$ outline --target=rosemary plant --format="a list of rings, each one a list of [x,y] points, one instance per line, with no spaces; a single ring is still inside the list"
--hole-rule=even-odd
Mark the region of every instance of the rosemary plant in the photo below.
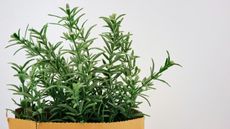
[[[11,66],[16,72],[15,76],[19,79],[20,84],[10,84],[13,94],[20,96],[20,102],[13,100],[19,108],[15,110],[11,110],[17,118],[26,119],[37,121],[75,122],[110,122],[127,120],[145,116],[145,114],[137,110],[139,106],[142,102],[137,101],[137,98],[140,97],[146,100],[150,104],[144,91],[155,89],[152,82],[156,80],[168,83],[159,77],[169,68],[177,64],[172,61],[168,52],[168,56],[165,61],[164,65],[157,71],[154,70],[154,63],[152,60],[152,66],[150,70],[150,74],[142,79],[139,77],[140,69],[136,64],[137,56],[131,46],[132,42],[130,33],[121,32],[121,25],[124,15],[119,15],[113,14],[108,17],[101,17],[108,31],[100,34],[105,44],[103,48],[91,47],[96,38],[90,38],[90,33],[94,26],[86,28],[86,21],[81,21],[84,14],[80,13],[82,9],[77,7],[71,8],[67,4],[65,8],[59,8],[64,12],[64,16],[59,16],[50,14],[50,16],[57,18],[58,22],[53,24],[66,28],[61,38],[64,40],[57,43],[51,43],[48,39],[47,34],[48,24],[46,24],[39,30],[33,28],[27,27],[25,35],[21,35],[20,29],[17,33],[12,33],[10,42],[13,42],[6,47],[19,46],[19,48],[14,54],[23,49],[26,53],[27,61],[21,65],[11,62]],[[68,48],[64,48],[64,44],[69,44]]]

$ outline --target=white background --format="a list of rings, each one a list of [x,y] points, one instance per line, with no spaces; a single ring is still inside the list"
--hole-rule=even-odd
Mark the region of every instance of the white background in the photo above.
[[[5,108],[16,108],[11,100],[11,92],[7,90],[6,83],[13,83],[18,82],[13,77],[14,71],[9,67],[8,62],[14,62],[23,63],[25,57],[23,53],[13,56],[13,52],[16,48],[5,49],[4,47],[8,44],[9,36],[20,28],[25,29],[28,23],[35,28],[39,28],[46,23],[54,20],[46,15],[49,13],[61,14],[57,7],[64,6],[66,2],[73,6],[79,6],[84,8],[84,12],[87,13],[85,18],[89,19],[89,24],[99,24],[95,29],[94,37],[104,29],[101,29],[102,21],[97,17],[106,16],[115,13],[123,13],[127,14],[123,25],[123,30],[133,32],[133,47],[141,58],[138,63],[142,69],[142,75],[148,74],[151,58],[153,58],[158,67],[162,64],[166,54],[165,50],[169,50],[173,59],[183,65],[183,68],[175,67],[164,74],[163,78],[167,80],[173,87],[168,87],[160,83],[156,83],[157,90],[149,92],[150,97],[151,107],[149,107],[145,104],[141,106],[141,110],[152,116],[145,118],[146,129],[230,129],[230,36],[230,0],[119,0],[68,0],[64,1],[56,0],[41,0],[37,1],[33,0],[1,0],[0,5],[0,81],[0,129],[7,129],[7,124],[5,114]],[[58,40],[57,32],[51,27],[48,35],[53,42]],[[100,39],[96,44],[103,45]]]

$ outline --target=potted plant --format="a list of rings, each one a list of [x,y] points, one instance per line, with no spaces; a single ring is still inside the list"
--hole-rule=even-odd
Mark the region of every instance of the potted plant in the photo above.
[[[105,23],[105,27],[109,30],[99,35],[105,43],[104,48],[94,47],[92,45],[96,38],[91,38],[90,33],[94,26],[87,28],[86,21],[82,21],[83,14],[79,13],[82,9],[77,7],[71,8],[67,4],[65,8],[59,8],[64,12],[64,16],[50,15],[58,19],[58,22],[53,24],[63,27],[65,31],[61,37],[64,40],[53,44],[48,39],[47,34],[48,24],[46,24],[39,30],[28,27],[23,36],[20,31],[11,35],[11,44],[6,47],[19,46],[19,48],[14,54],[21,50],[25,51],[27,60],[24,64],[20,65],[16,63],[11,63],[11,66],[16,72],[15,76],[19,79],[19,84],[10,84],[12,90],[14,95],[20,95],[20,101],[13,100],[18,107],[16,110],[10,110],[15,114],[15,118],[8,118],[9,128],[12,129],[62,129],[66,128],[71,129],[90,129],[94,128],[103,129],[144,129],[144,118],[145,114],[138,110],[139,105],[143,102],[136,99],[140,97],[149,102],[145,91],[153,89],[153,81],[157,80],[167,84],[169,84],[160,78],[163,72],[175,65],[179,65],[171,60],[169,53],[163,65],[155,72],[153,60],[150,70],[150,74],[142,79],[139,77],[140,69],[136,64],[137,56],[131,46],[132,42],[130,33],[123,32],[120,28],[124,15],[119,15],[113,14],[108,17],[100,17]]]

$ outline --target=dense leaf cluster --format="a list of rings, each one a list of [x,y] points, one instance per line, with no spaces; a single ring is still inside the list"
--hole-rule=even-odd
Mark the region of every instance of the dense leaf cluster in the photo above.
[[[149,75],[141,80],[139,76],[140,70],[136,63],[137,58],[138,58],[131,47],[132,42],[130,33],[126,33],[120,30],[121,25],[124,15],[112,15],[108,17],[101,17],[105,23],[105,27],[109,30],[100,35],[106,45],[102,49],[90,46],[94,42],[95,38],[90,38],[90,33],[94,26],[88,28],[84,26],[86,22],[82,22],[81,19],[84,14],[79,13],[82,9],[76,7],[71,9],[68,5],[64,8],[59,8],[64,12],[65,16],[50,15],[60,20],[56,23],[52,23],[67,29],[61,37],[65,40],[54,44],[47,40],[47,32],[48,24],[44,25],[40,31],[32,28],[27,28],[25,35],[21,35],[20,31],[12,35],[10,42],[13,42],[8,47],[16,45],[20,47],[15,53],[21,50],[25,50],[28,60],[22,66],[15,63],[11,63],[11,67],[16,71],[16,75],[21,83],[16,85],[11,84],[13,93],[20,96],[20,102],[13,101],[20,107],[14,111],[16,118],[29,119],[37,121],[84,122],[109,122],[126,120],[144,116],[137,109],[142,102],[137,101],[137,97],[141,97],[148,101],[147,96],[144,92],[151,89],[154,89],[153,84],[154,80],[164,81],[159,78],[163,72],[173,65],[178,65],[171,60],[169,54],[165,61],[165,64],[161,67],[159,71],[155,72],[154,67],[154,62]],[[66,43],[70,44],[68,48],[63,47]]]

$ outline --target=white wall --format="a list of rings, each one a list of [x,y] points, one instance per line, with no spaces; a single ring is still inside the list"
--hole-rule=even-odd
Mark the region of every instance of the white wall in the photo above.
[[[13,72],[7,63],[12,61],[22,63],[24,59],[23,53],[16,56],[12,56],[14,49],[3,49],[7,44],[10,34],[20,28],[26,28],[27,23],[37,28],[45,23],[53,20],[46,15],[49,13],[60,13],[57,7],[64,6],[66,2],[73,6],[77,5],[84,8],[90,23],[98,23],[95,34],[100,33],[101,21],[97,18],[100,16],[106,16],[114,12],[127,14],[123,27],[126,30],[132,32],[134,41],[133,46],[137,53],[141,58],[138,62],[142,69],[144,75],[148,73],[148,66],[151,64],[150,59],[152,56],[158,66],[163,63],[163,60],[166,55],[165,51],[169,50],[173,58],[185,67],[182,68],[176,67],[167,72],[164,77],[173,86],[170,88],[160,83],[156,83],[157,90],[149,92],[152,107],[148,107],[146,103],[140,108],[152,117],[146,117],[146,129],[230,129],[230,67],[230,23],[230,0],[124,0],[120,1],[114,0],[69,0],[65,1],[43,0],[36,1],[28,0],[1,0],[0,5],[0,66],[1,70],[0,79],[0,129],[7,129],[7,124],[5,114],[5,108],[13,108],[15,107],[11,101],[11,92],[7,90],[6,84],[17,82],[13,76]],[[54,42],[57,34],[54,29],[50,29],[50,37]]]

